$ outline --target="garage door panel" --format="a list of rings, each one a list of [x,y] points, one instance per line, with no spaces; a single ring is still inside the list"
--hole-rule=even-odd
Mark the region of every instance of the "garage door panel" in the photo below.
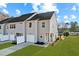
[[[36,42],[35,37],[34,35],[27,35],[27,42],[31,42],[35,43]]]

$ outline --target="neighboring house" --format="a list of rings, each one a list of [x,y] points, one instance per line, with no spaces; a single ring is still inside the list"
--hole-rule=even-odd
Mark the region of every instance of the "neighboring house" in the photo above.
[[[54,11],[53,12],[39,13],[31,13],[22,15],[22,16],[11,18],[6,19],[2,21],[0,21],[0,33],[2,34],[6,34],[10,35],[13,34],[17,36],[24,36],[25,38],[25,42],[36,42],[40,41],[38,42],[50,43],[54,42],[58,36],[58,32],[57,25],[56,15]],[[33,39],[30,39],[31,38]]]
[[[74,31],[76,32],[69,32],[70,35],[77,35],[75,36],[79,35],[79,31]]]

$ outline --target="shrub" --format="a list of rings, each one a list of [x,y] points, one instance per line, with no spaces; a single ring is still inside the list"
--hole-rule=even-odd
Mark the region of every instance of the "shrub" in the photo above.
[[[12,41],[12,44],[17,44],[17,41]]]
[[[61,37],[57,37],[55,42],[59,40],[60,38]]]
[[[64,36],[69,36],[69,32],[64,32]]]

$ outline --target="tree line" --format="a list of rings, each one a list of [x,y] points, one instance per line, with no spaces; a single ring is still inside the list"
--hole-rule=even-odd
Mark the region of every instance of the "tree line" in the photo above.
[[[78,22],[74,21],[76,22],[64,23],[66,24],[62,26],[64,27],[58,28],[59,33],[60,32],[74,32],[79,31],[79,26]],[[69,28],[69,26],[70,26],[70,27]]]

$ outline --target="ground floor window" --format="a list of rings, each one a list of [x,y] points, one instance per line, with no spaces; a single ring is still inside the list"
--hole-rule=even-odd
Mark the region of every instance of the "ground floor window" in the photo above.
[[[23,36],[23,33],[16,33],[16,36]]]
[[[1,30],[1,25],[0,28]]]
[[[39,37],[42,38],[42,36]]]

